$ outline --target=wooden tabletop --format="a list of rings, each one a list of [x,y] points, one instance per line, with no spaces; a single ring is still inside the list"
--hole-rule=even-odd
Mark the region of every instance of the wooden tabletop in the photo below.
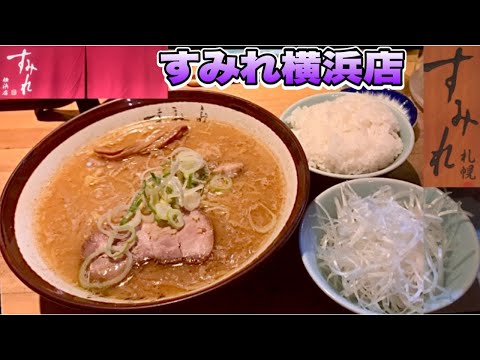
[[[11,173],[27,152],[46,135],[61,124],[61,122],[38,122],[33,111],[0,112],[0,190],[2,189]],[[71,312],[66,309],[50,305],[44,300],[40,301],[39,296],[23,284],[9,269],[0,254],[0,271],[1,309],[4,314],[19,314],[24,313],[37,314],[41,312]],[[278,116],[291,104],[305,97],[322,92],[317,90],[306,89],[300,90],[284,90],[280,87],[272,89],[263,88],[255,89],[245,89],[240,85],[232,85],[223,91],[249,100],[267,109]],[[303,309],[296,307],[269,306],[269,312],[343,312],[342,308],[328,301],[318,288],[311,281],[306,274],[302,273],[298,275],[302,280],[298,282],[297,291],[303,291],[310,300],[302,303]],[[406,164],[390,175],[394,177],[414,182],[421,183],[423,162],[423,148],[422,113],[419,111],[419,119],[415,128],[416,142],[413,151]],[[254,273],[228,287],[222,292],[240,293]],[[292,240],[273,261],[282,262],[282,256],[288,261],[288,253],[296,252],[298,247]],[[408,53],[407,72],[407,80],[418,58],[418,51],[413,51]],[[263,291],[274,297],[279,282],[266,287]],[[222,310],[218,308],[220,312],[239,312],[249,308],[247,303],[247,308],[229,307]],[[199,303],[197,307],[190,307],[190,312],[212,311]],[[322,298],[318,301],[325,301],[325,307],[317,308],[314,303],[319,295]],[[262,273],[257,273],[259,277],[268,277],[273,268],[269,268],[267,263],[267,269]],[[181,306],[173,309],[174,312],[189,311]],[[68,110],[75,110],[75,105],[64,108]],[[301,264],[298,256],[298,271],[301,272]],[[312,190],[313,196],[318,189],[313,186]],[[404,92],[408,94],[408,85]],[[292,294],[293,300],[298,294]],[[315,183],[314,177],[311,183]],[[256,309],[263,312],[261,308]]]

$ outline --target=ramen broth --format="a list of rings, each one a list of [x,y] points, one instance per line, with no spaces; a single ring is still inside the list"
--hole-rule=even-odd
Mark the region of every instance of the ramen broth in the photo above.
[[[259,225],[269,222],[272,212],[278,220],[284,202],[285,182],[277,159],[261,142],[236,127],[216,121],[180,121],[189,125],[189,134],[164,148],[144,155],[134,155],[122,160],[106,160],[97,156],[93,150],[96,145],[115,140],[128,133],[128,137],[141,138],[153,123],[153,119],[128,125],[113,131],[89,143],[66,160],[44,189],[42,197],[37,202],[35,225],[39,248],[46,262],[57,274],[70,283],[80,286],[78,278],[82,259],[82,245],[97,229],[97,221],[102,214],[119,205],[128,204],[141,185],[141,178],[147,169],[159,166],[170,152],[181,145],[199,152],[209,164],[218,165],[231,162],[243,162],[243,171],[233,179],[233,185],[229,191],[204,193],[199,209],[206,214],[213,226],[215,240],[212,252],[206,261],[200,264],[189,264],[161,265],[153,261],[134,266],[125,280],[106,289],[91,291],[103,296],[126,300],[144,300],[175,296],[206,286],[247,262],[265,243],[273,230],[263,233],[253,230],[252,221]],[[179,124],[178,120],[162,120],[161,125],[166,131]]]

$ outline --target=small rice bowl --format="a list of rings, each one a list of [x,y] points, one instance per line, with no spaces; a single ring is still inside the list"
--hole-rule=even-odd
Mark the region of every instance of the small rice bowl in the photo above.
[[[392,110],[384,100],[376,96],[361,94],[346,94],[335,99],[310,106],[304,106],[294,109],[286,122],[288,123],[302,145],[307,156],[310,167],[336,174],[355,175],[370,173],[383,169],[392,164],[403,151],[403,142],[399,135],[400,127]]]

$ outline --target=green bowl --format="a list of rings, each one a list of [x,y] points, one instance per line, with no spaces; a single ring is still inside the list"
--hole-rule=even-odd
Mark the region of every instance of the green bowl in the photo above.
[[[391,109],[399,125],[400,129],[399,135],[403,143],[403,149],[399,156],[388,166],[377,171],[363,174],[358,174],[354,175],[333,173],[318,169],[314,167],[309,167],[310,171],[325,176],[343,179],[352,179],[376,177],[386,174],[394,170],[404,163],[412,152],[415,141],[415,136],[409,117],[403,113],[397,108],[388,104],[386,104]],[[288,120],[294,110],[300,107],[307,107],[328,101],[332,101],[343,96],[351,96],[351,93],[343,92],[335,92],[331,93],[324,93],[311,96],[304,98],[288,107],[281,115],[280,119],[288,125]]]
[[[324,213],[315,202],[322,204],[332,217],[336,218],[336,211],[334,199],[340,195],[341,186],[348,183],[360,196],[367,196],[372,194],[382,186],[389,185],[395,192],[412,189],[419,193],[426,191],[426,201],[431,201],[444,193],[436,188],[425,188],[399,180],[383,178],[368,178],[351,180],[331,187],[316,197],[315,201],[310,204],[304,216],[300,230],[300,249],[303,263],[309,274],[318,286],[331,298],[344,307],[356,313],[374,314],[342,296],[326,279],[327,274],[320,270],[316,258],[318,240],[322,235],[322,231],[317,228],[325,223]],[[479,243],[476,231],[471,221],[463,214],[449,215],[447,220],[458,222],[459,226],[452,227],[447,235],[452,241],[452,252],[445,261],[445,286],[447,290],[443,296],[425,302],[424,313],[435,312],[451,304],[463,296],[475,281],[480,263],[480,256]],[[449,201],[454,201],[449,197]]]

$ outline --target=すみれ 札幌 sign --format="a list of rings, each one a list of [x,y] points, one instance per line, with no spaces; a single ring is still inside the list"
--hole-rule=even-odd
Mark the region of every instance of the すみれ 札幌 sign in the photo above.
[[[441,187],[480,187],[480,128],[479,124],[480,114],[480,103],[477,98],[480,91],[480,47],[443,46],[441,47],[426,47],[424,54],[424,157],[424,186]]]

